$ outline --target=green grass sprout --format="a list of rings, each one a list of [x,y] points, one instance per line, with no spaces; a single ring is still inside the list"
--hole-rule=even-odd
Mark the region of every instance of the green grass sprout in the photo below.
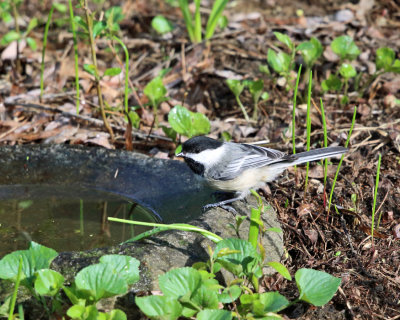
[[[323,103],[322,98],[320,98],[321,114],[323,124],[324,140],[324,147],[327,147],[328,145],[327,129],[325,113]],[[324,159],[323,161],[324,165],[324,208],[326,205],[326,195],[325,197],[326,186],[328,171],[328,159]]]
[[[307,146],[306,150],[308,151],[310,150],[311,128],[311,101],[312,81],[312,70],[310,70],[309,83],[308,87],[307,106],[307,114],[306,118],[307,132]],[[307,192],[308,183],[309,167],[309,162],[307,162],[306,165],[305,189],[305,192]]]
[[[335,175],[332,185],[332,187],[329,198],[328,209],[328,214],[329,216],[330,208],[332,203],[332,199],[335,186],[338,176],[341,166],[342,162],[344,158],[345,154],[343,154],[339,162]],[[357,108],[355,105],[354,109],[352,121],[350,129],[348,135],[345,145],[346,149],[347,148],[351,137],[352,132],[354,127],[357,110]]]
[[[39,98],[42,103],[44,85],[44,67],[45,53],[47,45],[47,41],[49,28],[51,22],[52,16],[54,10],[54,6],[52,6],[48,15],[47,21],[45,27],[43,39],[42,58],[41,64],[40,79],[40,94]]]
[[[374,234],[375,216],[376,212],[375,212],[377,196],[378,187],[379,183],[379,179],[381,162],[381,154],[379,154],[377,168],[376,178],[375,185],[373,202],[372,213],[371,229],[371,233],[372,243],[374,243]],[[377,224],[377,228],[379,228],[380,220],[381,219],[381,215],[379,215],[379,218]]]
[[[79,76],[79,74],[78,55],[77,40],[75,22],[72,4],[71,0],[68,0],[69,7],[70,21],[71,29],[73,38],[74,56],[75,79],[76,99],[76,113],[79,114],[80,98]]]
[[[297,97],[298,89],[300,78],[301,73],[302,65],[300,65],[298,70],[296,82],[294,90],[293,102],[292,121],[292,140],[293,154],[296,154],[295,135],[295,115],[297,103]],[[297,166],[294,166],[295,170],[297,169]]]

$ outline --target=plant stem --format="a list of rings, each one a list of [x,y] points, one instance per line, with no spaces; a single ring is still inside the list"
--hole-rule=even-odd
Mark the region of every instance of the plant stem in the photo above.
[[[243,105],[240,100],[239,96],[236,96],[236,100],[241,109],[246,121],[249,122],[250,120],[248,115]]]
[[[18,13],[16,5],[16,0],[12,0],[10,1],[11,3],[12,11],[15,24],[15,30],[20,36],[20,31],[18,21]],[[15,41],[17,41],[17,49],[16,62],[17,74],[21,74],[22,67],[19,55],[19,39]]]
[[[126,46],[125,45],[122,41],[122,40],[115,36],[113,36],[114,41],[115,40],[120,44],[123,49],[125,53],[125,79],[124,86],[125,84],[124,97],[124,110],[126,115],[128,115],[129,111],[128,102],[128,98],[129,74],[129,53]]]
[[[72,4],[71,0],[68,0],[69,5],[70,21],[71,28],[73,37],[74,57],[75,73],[75,78],[76,98],[76,113],[79,114],[80,98],[79,76],[78,53],[77,42],[77,38],[75,29],[74,16]]]
[[[14,289],[12,297],[10,304],[9,311],[9,315],[8,320],[12,320],[14,317],[14,311],[17,298],[18,290],[20,283],[22,271],[22,257],[20,256],[19,260],[18,271]]]
[[[326,148],[328,143],[327,130],[327,128],[325,114],[322,98],[320,98],[321,114],[323,124],[324,140],[324,147]],[[326,206],[326,186],[328,170],[328,159],[324,159],[326,160],[323,160],[324,166],[324,209]]]
[[[100,79],[98,72],[95,44],[93,36],[93,19],[90,15],[87,0],[84,0],[84,9],[85,13],[86,21],[88,28],[89,38],[90,42],[92,59],[94,67],[95,80],[99,102],[100,110],[104,125],[109,133],[112,141],[114,139],[114,134],[112,129],[107,120],[105,112],[104,107],[103,99],[101,90]]]
[[[48,32],[52,16],[54,9],[54,7],[53,4],[48,15],[48,18],[45,27],[43,40],[42,57],[41,65],[40,80],[40,94],[39,98],[40,102],[42,102],[44,86],[44,67],[45,53],[47,44]]]

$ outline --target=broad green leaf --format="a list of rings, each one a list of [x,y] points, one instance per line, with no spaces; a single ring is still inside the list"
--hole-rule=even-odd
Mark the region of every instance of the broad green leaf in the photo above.
[[[18,274],[18,269],[20,257],[22,258],[22,267],[21,284],[26,286],[29,288],[33,288],[34,275],[37,270],[49,268],[51,261],[57,256],[57,252],[54,250],[40,245],[32,241],[28,250],[23,250],[15,251],[3,257],[0,261],[0,278],[15,282]]]
[[[259,294],[259,298],[253,302],[253,311],[255,315],[259,316],[263,316],[269,312],[278,312],[286,308],[290,303],[284,296],[277,292],[268,292]]]
[[[190,138],[197,135],[205,134],[209,133],[210,129],[210,123],[207,117],[200,113],[194,113],[188,110],[184,106],[177,105],[169,112],[168,117],[168,121],[173,129],[178,133]]]
[[[105,76],[115,76],[120,74],[122,70],[120,68],[116,67],[114,68],[109,68],[105,70],[104,75]]]
[[[62,286],[64,282],[64,277],[59,273],[53,270],[49,269],[41,269],[35,273],[36,278],[34,284],[35,291],[40,295],[45,296],[54,296],[58,293]]]
[[[67,310],[67,316],[68,316],[72,319],[83,319],[83,317],[85,313],[86,309],[85,306],[79,305],[75,305],[71,307]]]
[[[162,292],[167,296],[175,298],[180,298],[188,293],[192,294],[196,290],[200,287],[202,280],[200,272],[193,268],[186,267],[182,268],[172,269],[159,277],[159,286]]]
[[[256,103],[257,103],[261,96],[263,92],[264,83],[263,80],[259,79],[261,80],[247,81],[247,85],[252,96],[253,102]]]
[[[261,257],[257,250],[252,246],[250,242],[242,239],[232,238],[227,238],[217,243],[217,245],[215,249],[213,258],[217,260],[220,263],[229,271],[240,277],[241,276],[246,275],[248,276],[257,270],[259,262],[261,261]],[[224,255],[219,258],[219,252],[224,249],[232,250],[234,253]]]
[[[272,261],[273,262],[269,262],[266,264],[274,269],[286,279],[290,281],[292,281],[292,278],[287,268],[282,264],[281,263]]]
[[[109,316],[107,320],[127,320],[127,317],[125,313],[121,310],[117,309],[112,309],[107,315]]]
[[[300,293],[299,299],[307,302],[315,306],[322,306],[329,302],[337,291],[339,286],[342,280],[324,272],[311,269],[303,269],[298,270],[295,275],[296,283]]]
[[[93,36],[94,40],[98,35],[102,34],[100,33],[106,29],[106,23],[103,21],[97,21],[94,23],[93,30]]]
[[[274,34],[278,40],[284,44],[291,50],[295,49],[294,48],[294,45],[289,36],[286,35],[282,33],[278,32],[274,32]]]
[[[21,38],[20,34],[13,30],[7,33],[1,38],[0,45],[4,46],[12,42],[12,41],[19,40]]]
[[[229,88],[233,93],[235,96],[236,97],[240,96],[245,86],[245,83],[239,80],[233,79],[227,79],[226,82]]]
[[[202,308],[217,309],[218,309],[219,304],[217,291],[220,288],[216,287],[213,290],[211,287],[204,285],[204,281],[203,283],[199,289],[195,290],[195,291],[190,298],[190,301],[193,302]]]
[[[340,68],[339,71],[339,72],[341,75],[343,77],[347,79],[350,78],[355,77],[357,74],[355,69],[351,64],[343,63]]]
[[[163,79],[159,76],[153,79],[148,83],[144,89],[144,93],[151,102],[152,105],[157,107],[163,100],[164,99],[167,92],[167,90],[163,84],[162,80]]]
[[[91,296],[95,301],[99,301],[101,298],[105,298],[124,293],[127,291],[127,284],[124,278],[118,275],[115,271],[110,265],[102,263],[89,266],[81,270],[77,275],[75,279],[75,282],[77,289]]]
[[[134,284],[136,282],[140,279],[139,272],[139,268],[140,262],[136,259],[132,257],[124,255],[105,255],[100,258],[100,263],[107,264],[113,268],[114,272],[124,279],[128,285]]]
[[[376,66],[377,70],[384,69],[385,71],[389,71],[390,67],[392,66],[393,62],[395,59],[395,53],[391,48],[383,47],[376,50]]]
[[[176,298],[165,296],[156,296],[152,296],[142,297],[135,297],[135,303],[145,315],[149,317],[154,318],[169,320],[178,319],[182,312],[183,308]]]
[[[160,34],[164,34],[172,31],[173,30],[173,26],[171,22],[163,16],[161,15],[156,15],[152,20],[151,24],[153,28],[156,32]]]
[[[197,320],[231,320],[232,318],[232,313],[226,310],[218,310],[208,309],[204,309],[199,312],[196,317]]]
[[[37,47],[36,39],[35,41],[33,38],[29,37],[27,37],[26,40],[30,48],[34,51],[36,51]]]
[[[283,73],[288,72],[290,68],[290,65],[291,57],[287,54],[283,52],[279,52],[278,55],[274,50],[268,49],[267,56],[267,60],[269,64],[274,70],[276,72],[280,74]]]
[[[327,80],[322,81],[321,86],[324,91],[339,91],[342,87],[342,83],[340,79],[336,76],[333,74],[331,74]]]
[[[396,73],[400,73],[400,60],[398,59],[396,59],[392,66],[391,65],[390,71]]]
[[[345,59],[353,60],[357,58],[360,53],[360,51],[355,43],[351,37],[346,35],[344,35],[336,38],[332,41],[331,46],[332,50],[338,55],[339,55],[342,60]]]
[[[167,127],[165,126],[161,126],[162,129],[166,136],[170,138],[174,141],[176,141],[177,136],[177,132],[172,128]]]
[[[310,68],[315,62],[322,54],[323,52],[323,48],[319,40],[313,37],[309,41],[301,43],[297,48],[298,51],[300,51],[303,58],[307,66]]]
[[[84,70],[93,76],[95,76],[95,66],[92,64],[84,64],[83,69],[84,67]]]
[[[66,5],[61,3],[53,2],[52,4],[56,10],[60,12],[61,13],[66,13],[67,11],[67,7]]]
[[[28,35],[38,24],[38,19],[36,18],[32,18],[29,23],[27,28],[25,32],[25,35]]]
[[[223,290],[223,292],[218,295],[218,300],[222,303],[226,304],[227,303],[231,303],[240,297],[241,293],[241,288],[237,285],[233,285],[229,287],[228,287]]]

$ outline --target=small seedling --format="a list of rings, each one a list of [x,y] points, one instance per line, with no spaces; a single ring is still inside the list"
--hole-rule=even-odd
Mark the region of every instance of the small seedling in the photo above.
[[[208,134],[210,130],[210,123],[208,119],[204,114],[200,113],[195,113],[190,111],[183,106],[177,105],[169,112],[168,117],[168,121],[174,131],[179,134],[183,135],[190,138],[199,135]]]
[[[332,41],[331,46],[333,52],[337,54],[340,58],[340,61],[348,60],[351,61],[356,59],[360,53],[359,49],[352,38],[350,36],[344,35],[336,38]]]
[[[232,92],[233,93],[238,104],[239,105],[246,120],[246,121],[250,121],[247,112],[240,99],[240,95],[244,89],[245,87],[245,83],[242,81],[234,79],[227,79],[226,82],[229,88]]]
[[[375,212],[377,196],[378,188],[379,184],[379,180],[381,161],[381,154],[379,154],[377,168],[376,179],[375,184],[373,201],[372,214],[371,229],[371,233],[372,243],[374,243],[374,238],[375,218]],[[378,229],[379,227],[380,221],[381,215],[380,215],[378,220],[377,227]]]
[[[244,82],[245,84],[248,88],[251,94],[254,105],[253,116],[252,116],[255,121],[258,117],[258,105],[260,98],[264,101],[268,99],[269,98],[269,94],[268,93],[263,91],[264,84],[263,80],[259,79],[261,80],[247,80]]]
[[[158,108],[161,103],[162,102],[167,100],[168,98],[166,97],[167,91],[163,83],[162,77],[161,74],[150,81],[145,87],[143,91],[143,92],[149,100],[151,105],[153,109],[153,113],[155,121],[156,126],[158,126],[158,119],[157,115],[158,111]]]
[[[156,15],[152,20],[151,25],[154,30],[158,33],[162,35],[170,32],[173,30],[173,26],[171,22],[168,19],[161,15]]]

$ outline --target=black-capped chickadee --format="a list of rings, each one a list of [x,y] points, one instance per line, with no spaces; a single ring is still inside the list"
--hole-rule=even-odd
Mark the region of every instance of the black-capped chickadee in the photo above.
[[[317,149],[296,154],[288,155],[280,151],[254,145],[227,142],[223,142],[204,136],[198,136],[188,140],[182,144],[182,150],[177,156],[182,157],[193,172],[203,177],[209,185],[213,188],[221,191],[235,193],[235,198],[207,205],[202,209],[206,210],[210,208],[219,206],[223,207],[227,204],[242,199],[249,194],[250,189],[256,189],[273,180],[287,168],[299,164],[322,159],[345,153],[347,149],[343,147],[332,147]]]

